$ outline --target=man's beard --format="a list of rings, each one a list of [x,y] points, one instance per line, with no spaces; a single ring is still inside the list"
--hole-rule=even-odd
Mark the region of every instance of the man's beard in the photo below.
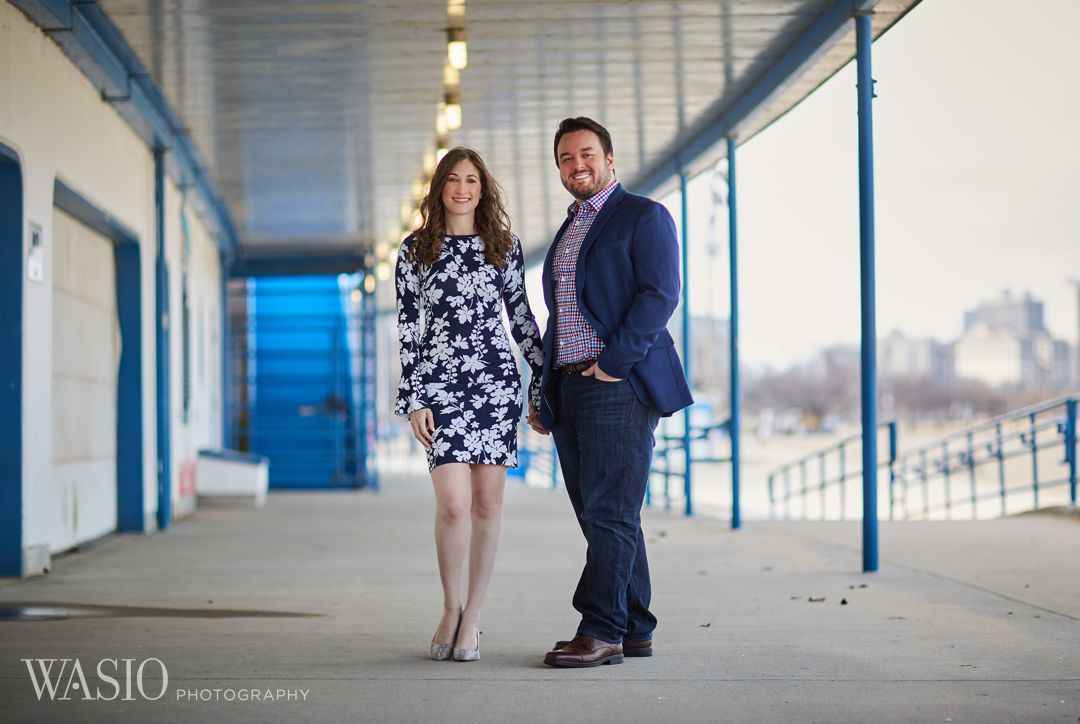
[[[587,200],[611,184],[614,179],[614,173],[608,173],[606,178],[598,178],[595,185],[579,191],[575,188],[566,188],[577,200],[582,201]]]

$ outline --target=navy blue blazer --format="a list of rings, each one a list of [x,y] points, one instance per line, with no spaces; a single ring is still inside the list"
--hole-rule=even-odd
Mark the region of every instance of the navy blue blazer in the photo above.
[[[658,202],[626,192],[620,184],[609,196],[582,243],[576,267],[575,293],[579,309],[605,344],[598,363],[603,372],[618,378],[626,378],[641,401],[658,409],[664,417],[694,402],[667,324],[678,304],[680,292],[679,253],[675,224],[666,209]],[[549,393],[554,355],[557,306],[555,302],[552,269],[555,248],[570,222],[566,219],[548,250],[543,269],[543,290],[549,316],[543,340],[544,358],[540,422],[550,430],[558,416],[557,403]]]

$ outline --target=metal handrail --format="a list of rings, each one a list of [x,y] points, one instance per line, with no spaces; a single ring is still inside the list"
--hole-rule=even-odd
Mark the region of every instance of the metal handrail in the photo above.
[[[672,501],[670,487],[671,477],[685,480],[687,467],[699,463],[731,463],[731,456],[694,456],[693,451],[693,441],[707,440],[713,433],[725,433],[730,436],[730,417],[717,423],[706,425],[690,425],[689,436],[682,434],[665,434],[657,436],[657,444],[654,450],[652,468],[649,475],[656,474],[663,475],[663,497],[665,510],[670,510]],[[682,450],[683,466],[681,470],[672,468],[672,458]],[[651,485],[646,485],[645,505],[649,506],[653,505]],[[693,510],[692,500],[693,492],[692,488],[683,492],[691,499],[686,501],[687,510]],[[687,438],[690,443],[690,453],[688,457],[685,453]]]
[[[1031,492],[1033,510],[1040,508],[1040,492],[1068,485],[1070,504],[1076,506],[1077,496],[1077,395],[1064,396],[1009,412],[937,439],[903,454],[899,459],[896,479],[903,497],[904,517],[912,517],[909,502],[909,494],[914,482],[921,490],[920,512],[923,518],[941,512],[951,518],[953,508],[960,504],[970,505],[972,519],[978,517],[979,503],[997,499],[1001,516],[1007,514],[1009,495]],[[1039,454],[1061,447],[1063,456],[1059,463],[1067,466],[1063,476],[1047,479],[1043,469],[1041,478]],[[1006,462],[1024,457],[1030,458],[1030,476],[1020,485],[1008,485]],[[980,492],[978,469],[986,466],[995,466],[996,485],[992,491]],[[954,475],[967,472],[967,493],[961,499],[953,495]],[[939,475],[943,484],[943,500],[936,504],[930,503],[930,482]],[[1040,433],[1050,432],[1049,441],[1044,434],[1040,441]],[[1015,429],[1014,423],[1020,423],[1023,429]]]
[[[522,443],[519,449],[520,465],[519,472],[513,476],[526,481],[543,477],[545,483],[555,490],[560,486],[562,479],[557,453],[551,437],[543,437],[524,427]],[[663,434],[657,436],[650,477],[655,473],[664,477],[664,494],[665,508],[670,509],[671,504],[670,485],[671,478],[685,478],[685,469],[672,469],[671,458],[684,448],[684,435]],[[730,420],[724,420],[716,424],[690,426],[690,442],[708,439],[712,434],[728,432]],[[731,463],[731,456],[693,456],[692,446],[689,464],[706,463]],[[652,484],[646,486],[645,505],[653,505]],[[529,473],[534,467],[538,469],[539,475]]]
[[[811,493],[817,493],[821,499],[820,517],[824,521],[828,490],[835,485],[839,490],[841,520],[846,517],[846,483],[853,479],[862,479],[862,469],[848,470],[846,450],[856,442],[861,444],[862,435],[853,434],[834,442],[826,447],[808,454],[776,468],[766,475],[770,508],[770,519],[776,519],[778,505],[782,503],[784,517],[790,519],[789,504],[793,499],[802,498],[802,519],[808,519],[808,502]],[[888,470],[890,486],[895,478],[895,465],[898,447],[897,423],[895,419],[880,422],[878,430],[887,430],[889,442],[887,459],[879,462],[878,468]],[[837,454],[838,474],[832,477],[826,474],[827,461],[831,453]],[[818,478],[815,485],[811,487],[806,467],[812,461],[817,461]],[[799,470],[800,488],[792,491],[790,472]],[[777,477],[783,482],[783,497],[777,501],[776,483]]]
[[[532,431],[528,426],[523,424],[522,443],[519,449],[519,467],[510,475],[521,479],[523,483],[528,483],[530,479],[541,482],[545,486],[555,489],[559,487],[562,480],[561,469],[559,465],[557,452],[553,436],[542,436]]]
[[[1059,397],[996,416],[903,452],[898,453],[896,421],[884,423],[889,429],[889,457],[878,465],[888,471],[889,519],[927,518],[940,513],[950,519],[956,507],[969,506],[972,519],[978,517],[981,503],[998,499],[1000,515],[1008,514],[1008,497],[1030,493],[1032,508],[1040,508],[1040,493],[1067,485],[1070,504],[1075,507],[1077,502],[1078,432],[1077,410],[1080,394]],[[771,518],[776,518],[778,506],[782,504],[785,517],[789,517],[788,507],[792,500],[802,498],[802,519],[807,519],[807,502],[811,492],[821,494],[821,519],[825,518],[825,490],[830,485],[839,485],[841,518],[845,510],[844,489],[847,481],[861,477],[861,470],[847,471],[844,447],[860,440],[860,436],[854,435],[777,468],[767,476]],[[1030,461],[1030,468],[1022,483],[1009,485],[1006,462],[1027,457]],[[1063,475],[1046,477],[1045,460],[1040,468],[1040,454],[1062,448],[1063,454],[1057,464],[1066,466]],[[834,452],[839,456],[839,476],[825,476],[825,456]],[[815,488],[808,483],[807,466],[812,460],[818,460],[818,479]],[[991,487],[979,473],[992,465],[996,476]],[[792,491],[790,477],[794,470],[799,470],[801,488]],[[913,489],[919,490],[918,506],[912,505]],[[776,490],[777,479],[783,483],[783,494],[779,497]]]

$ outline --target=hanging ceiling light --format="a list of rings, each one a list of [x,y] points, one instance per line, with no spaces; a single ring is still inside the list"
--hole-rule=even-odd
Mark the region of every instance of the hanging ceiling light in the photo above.
[[[433,152],[429,146],[425,151],[423,161],[423,178],[414,182],[412,189],[413,206],[402,204],[402,215],[403,225],[408,225],[408,215],[412,215],[413,227],[419,227],[422,220],[418,207],[422,200],[438,163],[445,157],[450,147],[449,132],[460,129],[463,123],[460,90],[461,72],[468,64],[466,37],[464,22],[466,0],[447,0],[447,12],[449,24],[447,28],[447,53],[443,69],[443,101],[437,105],[435,148]]]
[[[438,137],[445,137],[450,129],[447,106],[444,102],[437,105],[436,126],[436,133]],[[458,108],[457,118],[460,122],[460,108]],[[458,127],[461,126],[459,121]]]
[[[439,121],[446,130],[459,130],[462,124],[462,114],[460,96],[460,71],[448,61],[444,65],[444,101],[439,107]]]
[[[444,65],[444,75],[443,80],[445,88],[458,87],[460,84],[460,70],[453,66],[447,61]]]
[[[458,26],[447,28],[447,35],[448,40],[447,51],[447,58],[450,66],[459,71],[465,69],[468,61],[465,31],[463,27]]]
[[[457,130],[461,128],[462,122],[462,110],[460,100],[460,90],[457,88],[446,88],[444,95],[444,102],[441,106],[443,110],[443,115],[446,127],[450,130]]]
[[[449,130],[457,130],[461,128],[462,122],[462,112],[460,103],[450,103],[445,105],[445,119],[446,125]]]

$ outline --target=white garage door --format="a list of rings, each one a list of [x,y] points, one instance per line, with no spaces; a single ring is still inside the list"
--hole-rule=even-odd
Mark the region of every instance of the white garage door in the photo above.
[[[51,547],[55,553],[114,530],[117,526],[117,476],[116,467],[117,385],[120,341],[115,291],[116,287],[113,242],[57,208],[54,212],[53,317],[53,468],[52,483],[56,512]]]

